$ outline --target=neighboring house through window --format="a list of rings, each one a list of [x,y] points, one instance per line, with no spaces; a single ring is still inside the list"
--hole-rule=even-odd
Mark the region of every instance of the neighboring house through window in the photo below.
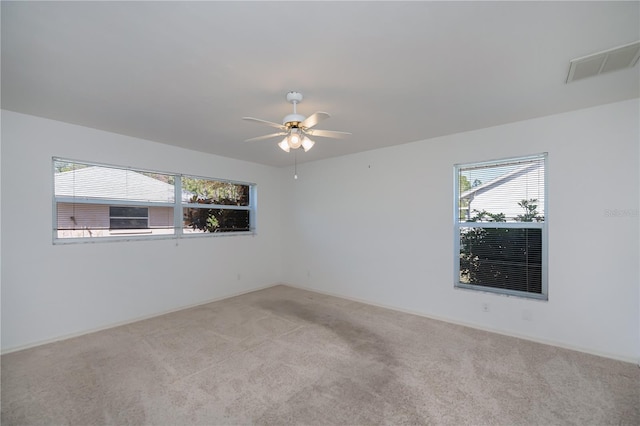
[[[455,165],[455,233],[454,238],[455,256],[455,287],[478,290],[547,300],[548,296],[547,271],[547,228],[545,182],[545,170],[546,154],[534,156],[479,163]]]

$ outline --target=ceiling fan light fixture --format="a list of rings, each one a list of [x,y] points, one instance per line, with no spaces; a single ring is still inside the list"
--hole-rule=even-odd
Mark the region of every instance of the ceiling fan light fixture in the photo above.
[[[298,129],[291,129],[291,131],[288,137],[288,141],[289,147],[295,149],[299,148],[302,144],[302,140],[301,136],[298,132]]]
[[[301,144],[305,152],[306,152],[312,148],[314,146],[315,142],[311,140],[307,137],[305,136],[303,140],[302,139],[302,144]]]
[[[278,142],[278,145],[282,150],[286,152],[290,152],[290,146],[289,148],[288,138],[284,138],[279,144]]]

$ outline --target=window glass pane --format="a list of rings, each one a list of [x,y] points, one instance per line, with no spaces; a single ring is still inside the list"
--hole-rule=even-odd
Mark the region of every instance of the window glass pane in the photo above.
[[[148,217],[148,208],[144,207],[139,207],[117,206],[110,206],[110,215],[113,219],[113,217]]]
[[[459,220],[463,222],[468,221],[544,222],[544,158],[525,161],[461,167],[458,174],[459,200]]]
[[[196,208],[183,208],[183,225],[185,232],[197,233],[212,232],[231,232],[250,231],[250,210],[218,209]]]
[[[70,197],[87,199],[106,199],[151,202],[159,202],[172,203],[175,197],[174,182],[174,176],[165,174],[141,172],[127,169],[116,168],[56,160],[54,164],[55,174],[55,197]]]
[[[250,194],[250,186],[236,183],[214,180],[193,177],[183,176],[182,183],[183,197],[190,203],[212,204],[225,205],[250,206],[250,202],[249,198]]]
[[[534,229],[510,228],[474,228],[460,228],[460,238],[459,277],[460,283],[487,287],[507,289],[532,293],[542,294],[542,230],[538,228]]]
[[[148,228],[148,208],[144,207],[116,206],[110,206],[110,229],[144,229]]]

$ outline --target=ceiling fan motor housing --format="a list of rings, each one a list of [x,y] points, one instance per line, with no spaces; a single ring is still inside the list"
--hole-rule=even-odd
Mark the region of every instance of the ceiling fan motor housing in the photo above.
[[[306,117],[302,115],[298,114],[290,114],[286,116],[285,116],[283,120],[283,125],[287,126],[289,128],[296,128],[301,122],[305,120]]]

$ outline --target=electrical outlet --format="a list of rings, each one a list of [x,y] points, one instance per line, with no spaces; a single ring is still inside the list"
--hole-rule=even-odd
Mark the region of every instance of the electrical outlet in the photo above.
[[[482,304],[482,311],[485,312],[490,312],[490,307],[489,303],[486,303],[486,302]]]

